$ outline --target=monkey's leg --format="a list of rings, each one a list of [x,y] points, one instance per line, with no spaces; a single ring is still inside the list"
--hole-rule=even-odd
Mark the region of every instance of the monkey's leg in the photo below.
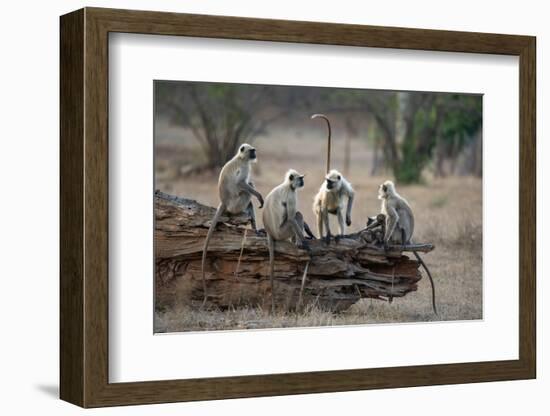
[[[273,315],[275,310],[274,299],[274,245],[275,243],[272,237],[268,234],[267,238],[268,238],[269,261],[270,284],[271,286],[271,311]]]
[[[299,226],[302,230],[302,234],[304,231],[310,239],[315,239],[315,237],[311,230],[309,226],[305,221],[302,214],[298,211],[296,214],[296,220]]]
[[[344,218],[342,212],[340,208],[338,208],[337,211],[337,217],[339,225],[339,233],[341,233],[337,236],[335,241],[338,242],[340,238],[342,238],[343,237],[345,233]]]
[[[304,221],[303,226],[304,224],[304,230],[306,234],[307,234],[310,239],[316,239],[316,238],[308,224]]]
[[[386,218],[386,232],[384,238],[384,243],[387,247],[398,223],[399,217],[398,212],[394,209],[388,209],[388,214]]]
[[[254,207],[252,203],[253,202],[250,202],[247,209],[248,214],[250,218],[250,220],[251,226],[254,231],[257,231],[256,220]]]
[[[206,280],[205,275],[205,271],[206,255],[209,243],[214,231],[217,224],[221,216],[225,210],[225,205],[222,203],[220,203],[214,216],[207,234],[203,248],[202,257],[201,268],[203,291],[203,307],[207,300]]]
[[[317,224],[317,229],[319,234],[319,238],[322,239],[323,237],[323,219],[322,214],[319,210],[319,212],[316,212]]]
[[[328,210],[325,206],[322,210],[322,217],[324,224],[325,229],[326,227],[326,233],[325,240],[326,244],[330,244],[331,234],[329,222],[329,217]]]
[[[307,250],[309,247],[307,242],[304,237],[303,232],[304,234],[304,228],[303,223],[304,223],[302,214],[297,211],[293,219],[289,219],[289,222],[295,235],[295,243],[299,243],[299,247]]]

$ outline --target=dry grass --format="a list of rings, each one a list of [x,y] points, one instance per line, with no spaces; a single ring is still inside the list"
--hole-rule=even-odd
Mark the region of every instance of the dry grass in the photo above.
[[[180,303],[175,309],[156,314],[154,329],[158,332],[201,330],[335,325],[443,320],[469,320],[482,318],[482,183],[480,179],[468,177],[454,177],[435,179],[427,177],[425,185],[399,186],[398,191],[408,199],[415,212],[416,225],[414,239],[419,242],[430,242],[436,244],[436,249],[424,257],[435,279],[439,317],[435,317],[431,310],[431,295],[429,281],[426,277],[419,282],[418,291],[397,299],[391,304],[375,300],[362,300],[343,314],[334,314],[311,307],[302,313],[280,313],[273,316],[260,309],[245,309],[222,311],[205,311]],[[276,137],[272,135],[260,138],[254,143],[258,149],[259,161],[255,169],[254,182],[264,196],[281,181],[286,170],[291,167],[306,174],[306,185],[300,195],[300,208],[309,224],[315,224],[311,204],[322,181],[324,170],[324,143],[306,131],[286,130],[280,128]],[[156,169],[156,187],[161,190],[194,199],[213,206],[217,205],[217,176],[213,173],[192,177],[185,177],[179,173],[186,164],[197,159],[199,154],[195,143],[190,139],[185,140],[186,132],[160,123],[157,127]],[[367,217],[378,213],[377,187],[386,177],[369,176],[371,154],[365,141],[354,138],[351,142],[351,167],[347,178],[352,182],[357,194],[352,216],[353,222],[350,232],[363,228]],[[332,166],[341,169],[343,156],[336,133]]]

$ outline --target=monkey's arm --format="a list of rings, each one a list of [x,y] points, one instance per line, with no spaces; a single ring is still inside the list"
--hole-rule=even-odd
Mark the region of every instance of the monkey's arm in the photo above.
[[[297,222],[295,217],[289,217],[288,216],[287,221],[289,221],[294,232],[297,238],[297,241],[300,241],[304,246],[305,242],[305,239],[303,234],[303,230]]]
[[[246,181],[242,181],[238,184],[240,189],[253,195],[257,198],[260,204],[259,208],[263,208],[264,202],[262,195],[253,187],[248,183]]]
[[[286,202],[282,202],[282,206],[284,207],[284,212],[282,221],[280,225],[280,228],[282,228],[286,223],[288,219],[288,211],[287,204]]]
[[[384,238],[384,242],[387,243],[393,234],[394,231],[397,225],[399,220],[399,216],[395,208],[393,207],[387,207],[386,224],[386,233]]]
[[[346,225],[349,226],[351,225],[351,214],[354,197],[354,192],[353,190],[350,186],[347,191],[348,197],[348,201],[346,213]]]

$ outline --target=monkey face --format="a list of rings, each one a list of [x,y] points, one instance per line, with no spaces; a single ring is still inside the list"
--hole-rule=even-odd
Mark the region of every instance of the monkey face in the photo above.
[[[300,188],[304,186],[304,176],[306,175],[302,175],[296,171],[291,169],[287,173],[286,181],[290,183],[291,188],[294,190]]]
[[[341,186],[342,176],[338,171],[334,170],[333,170],[329,172],[329,174],[325,177],[326,183],[326,188],[329,190],[339,190]]]
[[[378,199],[383,199],[385,198],[389,195],[387,194],[391,194],[395,193],[394,183],[388,180],[379,186],[378,195]]]
[[[252,161],[256,161],[257,157],[255,148],[248,144],[245,143],[240,146],[238,153],[238,156],[243,159],[246,160]]]

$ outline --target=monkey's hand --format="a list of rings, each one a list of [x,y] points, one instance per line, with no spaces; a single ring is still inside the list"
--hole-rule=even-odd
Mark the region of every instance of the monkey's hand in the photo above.
[[[263,208],[264,202],[263,198],[260,193],[259,195],[258,193],[258,198],[259,204],[260,202],[259,208]]]
[[[350,215],[346,215],[346,225],[349,226],[350,226],[352,222],[351,221],[351,217]]]
[[[344,236],[340,234],[339,234],[335,236],[335,243],[339,243],[340,239]]]
[[[328,232],[324,238],[325,243],[328,245],[330,244],[331,236],[330,232]]]

